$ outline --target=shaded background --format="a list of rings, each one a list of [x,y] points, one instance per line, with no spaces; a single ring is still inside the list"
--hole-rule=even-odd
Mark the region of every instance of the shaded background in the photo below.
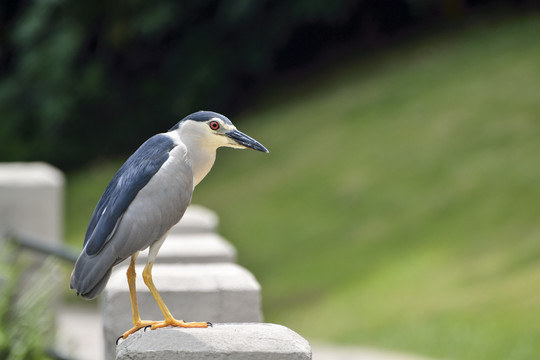
[[[226,113],[239,128],[268,146],[270,155],[221,149],[212,173],[197,187],[193,200],[218,212],[221,220],[220,232],[239,249],[239,263],[253,272],[262,285],[265,321],[282,323],[310,339],[414,352],[443,359],[535,359],[540,352],[540,221],[540,42],[540,15],[537,1],[268,1],[118,1],[6,1],[1,6],[0,160],[46,160],[67,172],[66,241],[79,249],[94,206],[119,165],[150,135],[166,130],[185,115],[202,108]]]
[[[44,160],[66,169],[80,166],[97,157],[108,156],[134,148],[151,134],[163,131],[187,114],[200,109],[210,109],[234,115],[259,97],[272,79],[310,66],[323,59],[333,63],[349,52],[383,45],[411,31],[428,32],[443,26],[458,26],[469,13],[484,14],[491,12],[502,14],[528,8],[525,1],[452,0],[314,1],[279,2],[275,1],[87,1],[39,0],[35,1],[4,1],[0,12],[0,141],[3,145],[0,151],[0,160]]]

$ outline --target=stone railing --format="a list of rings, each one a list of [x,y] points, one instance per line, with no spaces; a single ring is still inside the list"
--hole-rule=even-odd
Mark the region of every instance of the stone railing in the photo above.
[[[236,263],[236,250],[229,242],[216,233],[218,222],[217,214],[200,206],[192,205],[178,225],[172,228],[160,251],[152,272],[155,284],[172,314],[178,318],[187,321],[207,321],[215,324],[207,329],[191,329],[169,328],[147,331],[139,331],[116,345],[116,339],[121,333],[133,325],[126,276],[127,262],[115,268],[101,299],[106,360],[121,359],[311,359],[311,350],[307,341],[291,330],[279,325],[262,323],[261,287],[251,272]],[[144,284],[141,275],[147,254],[143,251],[138,258],[137,275],[137,292],[140,311],[142,319],[162,319],[162,315],[151,294]]]
[[[14,235],[24,235],[39,239],[48,245],[60,245],[62,237],[63,215],[64,177],[59,170],[45,163],[35,162],[37,163],[0,163],[0,241]]]
[[[126,276],[127,262],[116,267],[104,292],[100,298],[104,338],[105,359],[291,359],[311,359],[311,350],[307,341],[291,330],[279,325],[262,323],[261,287],[251,272],[236,263],[236,249],[226,240],[217,234],[218,218],[214,212],[196,205],[189,208],[181,222],[172,229],[161,249],[153,269],[154,282],[173,315],[185,321],[209,321],[214,325],[207,329],[191,329],[167,328],[150,331],[141,330],[116,345],[117,337],[133,325]],[[0,240],[14,234],[25,235],[44,243],[36,247],[51,253],[50,249],[61,249],[63,210],[64,177],[60,171],[44,163],[5,163],[0,166]],[[143,319],[162,319],[162,315],[149,291],[140,277],[148,253],[142,252],[139,257],[137,286],[139,306]],[[51,303],[50,309],[57,308]]]

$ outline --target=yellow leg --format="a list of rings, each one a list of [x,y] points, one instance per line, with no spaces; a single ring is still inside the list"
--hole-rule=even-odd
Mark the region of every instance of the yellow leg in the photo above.
[[[145,321],[141,320],[139,312],[136,294],[136,288],[135,283],[136,279],[135,264],[138,254],[138,253],[133,254],[131,258],[130,265],[126,273],[128,282],[132,310],[133,322],[134,327],[125,332],[121,337],[125,339],[126,337],[140,329],[153,324],[157,322],[153,321]]]
[[[131,258],[130,264],[126,273],[128,282],[130,297],[131,305],[132,309],[133,323],[135,325],[141,321],[140,315],[138,307],[136,292],[136,285],[135,287],[136,278],[135,263],[138,253],[135,253]]]
[[[151,292],[164,316],[164,321],[158,322],[151,324],[151,330],[155,329],[168,326],[174,326],[188,328],[207,328],[209,323],[203,322],[191,322],[187,323],[182,320],[176,320],[172,315],[162,299],[153,282],[151,273],[153,265],[153,262],[149,261],[146,265],[143,272],[143,278],[145,283]]]

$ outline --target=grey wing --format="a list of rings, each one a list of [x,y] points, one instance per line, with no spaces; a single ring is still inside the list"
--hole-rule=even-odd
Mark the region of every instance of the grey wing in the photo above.
[[[190,163],[185,160],[185,148],[179,146],[172,150],[170,157],[157,174],[153,176],[144,188],[139,192],[122,217],[110,241],[110,245],[118,255],[118,257],[123,259],[128,257],[137,251],[142,250],[161,238],[180,220],[191,201],[193,189],[193,176]]]
[[[184,145],[174,146],[169,136],[157,135],[149,140],[139,148],[113,178],[94,212],[87,231],[84,248],[76,264],[71,278],[70,287],[87,298],[93,298],[101,292],[108,280],[113,266],[134,253],[145,248],[165,235],[172,226],[179,221],[190,202],[193,188],[193,178],[191,166],[185,159],[186,151]]]
[[[115,175],[107,187],[96,207],[90,220],[84,240],[83,251],[90,255],[98,253],[113,234],[120,219],[138,193],[151,179],[168,159],[170,151],[175,147],[172,139],[163,135],[156,135],[145,142],[126,162]]]

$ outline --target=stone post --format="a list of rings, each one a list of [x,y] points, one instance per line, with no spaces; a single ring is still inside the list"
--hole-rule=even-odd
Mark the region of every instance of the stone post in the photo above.
[[[261,290],[259,284],[251,273],[239,265],[231,263],[211,263],[209,264],[155,264],[152,272],[155,285],[172,314],[179,320],[190,321],[226,322],[262,322],[261,297]],[[103,319],[106,359],[113,359],[115,352],[115,341],[122,333],[132,327],[132,319],[126,275],[126,267],[119,267],[112,275],[101,299]],[[154,299],[142,280],[143,265],[137,267],[137,297],[142,319],[147,320],[162,320],[163,316],[156,304]]]
[[[184,329],[171,327],[145,331],[140,331],[130,336],[118,345],[116,355],[116,360],[148,360],[152,359],[171,360],[181,359],[186,360],[232,360],[308,360],[312,358],[310,345],[306,340],[292,330],[280,325],[261,323],[253,324],[214,324],[213,328],[203,329]]]
[[[0,241],[5,240],[6,234],[17,235],[26,235],[56,245],[62,242],[64,176],[59,170],[47,164],[37,162],[35,163],[0,163]]]

